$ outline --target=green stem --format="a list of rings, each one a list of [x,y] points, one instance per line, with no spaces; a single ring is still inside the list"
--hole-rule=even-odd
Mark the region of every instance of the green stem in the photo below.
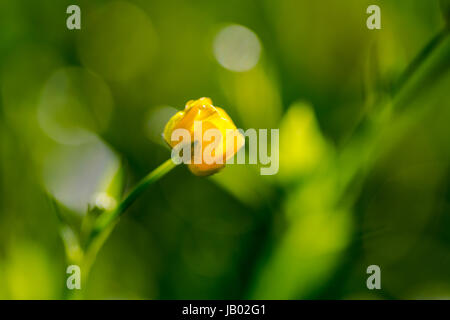
[[[142,193],[147,187],[158,180],[173,169],[177,165],[171,160],[173,159],[168,159],[158,167],[151,172],[140,181],[129,193],[118,206],[115,210],[108,214],[102,215],[97,221],[92,231],[94,234],[94,236],[99,233],[103,230],[115,220],[121,216]]]
[[[74,263],[82,267],[82,286],[85,286],[90,269],[99,251],[109,236],[119,218],[132,204],[147,187],[158,180],[173,169],[176,165],[170,158],[146,176],[131,190],[114,211],[103,213],[94,223],[92,227],[87,229],[87,238],[82,247],[82,256]],[[82,292],[78,293],[73,293],[71,292],[65,297],[70,298],[78,298],[82,296]]]
[[[393,96],[400,91],[406,83],[416,71],[427,59],[430,55],[443,41],[449,33],[449,28],[445,27],[432,38],[418,54],[412,61],[405,70],[400,77],[393,91]]]

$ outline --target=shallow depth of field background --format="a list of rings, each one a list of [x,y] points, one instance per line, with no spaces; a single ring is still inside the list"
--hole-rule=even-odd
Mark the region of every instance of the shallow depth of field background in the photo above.
[[[206,96],[229,113],[239,128],[280,128],[280,170],[276,176],[261,176],[257,165],[232,166],[209,178],[198,178],[181,165],[152,187],[125,214],[99,254],[86,285],[86,299],[219,299],[260,298],[268,299],[337,298],[450,298],[450,129],[449,76],[447,63],[421,86],[420,97],[397,99],[395,85],[410,61],[444,25],[438,1],[411,0],[393,1],[331,1],[261,0],[193,1],[76,1],[82,10],[82,30],[69,31],[66,27],[66,8],[75,1],[30,0],[1,0],[0,5],[0,299],[61,299],[66,279],[64,247],[60,238],[61,227],[49,199],[56,199],[60,207],[76,216],[84,215],[88,204],[96,201],[107,186],[124,176],[124,191],[171,155],[160,136],[166,120],[188,100]],[[382,267],[382,291],[366,289],[366,267],[374,263]],[[382,16],[382,30],[370,31],[366,28],[367,5],[379,4]]]

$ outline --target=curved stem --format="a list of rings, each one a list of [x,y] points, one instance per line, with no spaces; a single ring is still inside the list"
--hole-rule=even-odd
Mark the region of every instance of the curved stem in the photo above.
[[[177,165],[171,160],[173,159],[168,159],[158,167],[151,172],[140,181],[129,193],[122,201],[115,210],[108,214],[100,216],[93,228],[92,232],[96,234],[100,233],[103,230],[115,220],[121,216],[142,193],[148,186],[158,180],[173,169]]]
[[[427,58],[434,50],[434,49],[440,45],[449,33],[449,28],[445,27],[432,38],[418,54],[407,67],[400,77],[393,91],[394,96],[403,87],[408,80],[424,62]]]
[[[100,216],[87,233],[87,238],[82,250],[83,253],[77,264],[83,267],[83,287],[87,278],[91,267],[99,251],[109,236],[119,218],[143,192],[147,187],[158,180],[173,169],[176,165],[170,158],[152,171],[139,182],[128,194],[121,202],[113,212],[106,212]],[[67,296],[70,298],[76,297],[74,295]]]

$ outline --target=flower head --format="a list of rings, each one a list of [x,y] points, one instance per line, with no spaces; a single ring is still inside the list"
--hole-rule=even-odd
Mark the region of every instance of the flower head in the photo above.
[[[187,130],[193,144],[199,146],[199,153],[198,161],[191,161],[188,165],[190,171],[196,175],[203,176],[215,173],[224,167],[227,160],[235,155],[244,144],[245,142],[243,135],[239,132],[231,119],[225,111],[221,108],[213,106],[211,99],[207,98],[199,98],[201,99],[188,101],[184,110],[176,113],[167,123],[164,130],[164,140],[173,148],[182,142],[172,136],[175,130],[180,129]],[[212,128],[218,135],[213,139],[205,133]],[[208,161],[208,155],[214,161]],[[191,156],[195,152],[191,150]],[[198,131],[200,126],[200,133]]]

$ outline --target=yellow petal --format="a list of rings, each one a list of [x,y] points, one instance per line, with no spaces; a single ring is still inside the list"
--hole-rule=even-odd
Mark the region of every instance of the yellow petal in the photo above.
[[[191,135],[191,139],[194,139],[194,121],[202,121],[202,130],[201,134],[202,140],[202,163],[198,164],[193,163],[188,165],[190,171],[196,175],[203,176],[209,175],[218,171],[224,167],[227,160],[235,155],[244,144],[245,140],[241,133],[237,133],[227,139],[227,130],[236,130],[236,127],[227,113],[221,108],[213,106],[211,99],[203,97],[197,100],[191,100],[187,102],[184,111],[180,111],[171,118],[167,124],[164,131],[164,138],[172,148],[179,143],[170,141],[172,132],[177,129],[185,129],[189,131]],[[216,141],[203,142],[203,133],[210,129],[218,129],[221,134],[221,139],[216,147],[213,151],[222,150],[221,154],[213,154],[215,162],[211,164],[207,164],[203,158],[204,149],[210,144]]]

